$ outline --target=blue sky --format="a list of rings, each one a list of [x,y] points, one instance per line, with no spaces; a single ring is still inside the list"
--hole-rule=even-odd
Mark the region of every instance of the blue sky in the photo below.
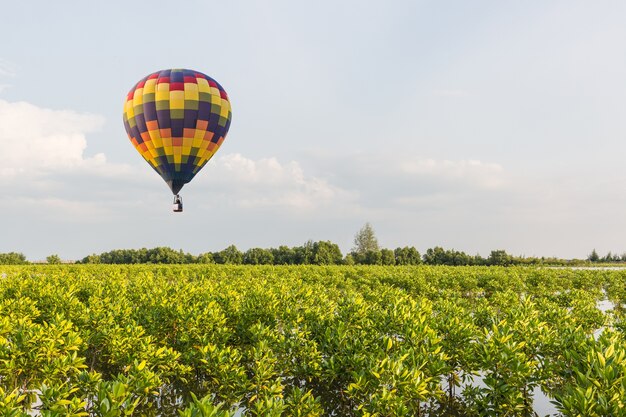
[[[357,230],[369,220],[384,247],[414,245],[421,251],[437,245],[473,253],[504,249],[515,254],[584,258],[594,247],[601,252],[625,250],[626,140],[626,53],[626,3],[619,1],[390,1],[294,2],[124,1],[88,2],[59,0],[3,3],[0,15],[0,202],[0,252],[21,251],[34,260],[55,253],[68,260],[116,248],[168,246],[194,253],[219,250],[232,243],[242,248],[300,244],[309,239],[334,241],[347,251]],[[183,191],[185,213],[172,214],[169,189],[130,145],[121,121],[123,98],[136,81],[153,71],[173,67],[193,68],[208,74],[223,84],[232,101],[233,120],[228,137],[215,157]]]

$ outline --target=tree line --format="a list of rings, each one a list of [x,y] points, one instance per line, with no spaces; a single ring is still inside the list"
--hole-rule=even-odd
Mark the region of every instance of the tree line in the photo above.
[[[203,253],[195,255],[167,247],[132,249],[118,249],[98,254],[89,255],[76,262],[80,264],[223,264],[246,265],[421,265],[473,266],[554,265],[570,265],[576,261],[553,258],[542,258],[513,256],[502,250],[492,250],[487,258],[480,255],[469,255],[461,251],[436,247],[428,249],[423,255],[414,247],[399,247],[395,249],[370,249],[363,251],[352,251],[343,255],[338,245],[329,241],[309,241],[301,246],[280,246],[276,248],[251,248],[245,251],[239,250],[235,245],[231,245],[220,251]],[[29,263],[23,254],[16,253],[0,254],[0,264],[25,264]],[[47,257],[47,264],[57,264],[62,262],[56,254]]]
[[[591,253],[588,255],[587,260],[593,263],[622,263],[626,262],[626,253],[623,253],[620,255],[616,253],[612,253],[610,250],[605,256],[600,256],[594,248]]]
[[[82,264],[220,264],[253,265],[408,265],[488,266],[537,265],[576,265],[588,262],[626,262],[626,254],[619,256],[610,253],[601,258],[594,249],[586,260],[568,260],[556,258],[514,256],[509,254],[504,250],[492,250],[488,256],[470,255],[464,252],[438,246],[428,249],[422,255],[415,247],[407,246],[393,249],[381,248],[371,225],[367,222],[354,237],[354,246],[351,251],[344,255],[337,244],[329,241],[307,241],[304,245],[291,247],[283,245],[276,248],[251,248],[245,251],[239,250],[235,245],[231,245],[220,251],[203,253],[195,255],[167,247],[162,247],[135,249],[118,249],[98,254],[89,255],[76,262]],[[14,252],[0,254],[0,264],[24,264],[29,263],[23,254]],[[60,257],[54,253],[46,258],[47,264],[58,264],[63,262]]]
[[[165,264],[213,264],[258,265],[415,265],[423,264],[434,265],[466,266],[475,265],[497,265],[501,266],[544,263],[547,259],[514,257],[503,250],[493,250],[487,258],[477,255],[472,256],[460,251],[445,249],[441,247],[430,248],[422,256],[415,247],[399,247],[395,249],[369,249],[362,251],[352,251],[344,256],[338,245],[329,241],[308,241],[304,245],[295,247],[281,246],[277,248],[251,248],[245,251],[240,250],[233,244],[220,251],[203,253],[196,256],[166,247],[115,250],[85,257],[78,263],[91,264],[138,264],[142,263]]]
[[[370,250],[363,252],[350,252],[344,256],[337,244],[327,241],[309,242],[296,247],[281,246],[274,248],[251,248],[245,251],[240,250],[233,244],[220,251],[203,253],[195,255],[167,247],[162,247],[135,249],[118,249],[98,254],[88,255],[75,263],[80,264],[225,264],[248,265],[416,265],[481,266],[545,265],[570,265],[585,264],[583,260],[569,260],[556,258],[512,256],[503,250],[492,250],[487,258],[480,255],[470,255],[465,252],[437,247],[427,249],[423,255],[414,247],[400,247],[393,249]],[[22,253],[0,253],[0,264],[15,265],[30,263]],[[62,263],[58,255],[51,255],[46,258],[47,264],[58,264]],[[596,262],[624,262],[624,259],[618,260],[614,258],[607,260],[603,257]]]
[[[27,258],[24,254],[15,252],[9,252],[7,253],[0,253],[0,264],[18,265],[23,264],[28,264]]]

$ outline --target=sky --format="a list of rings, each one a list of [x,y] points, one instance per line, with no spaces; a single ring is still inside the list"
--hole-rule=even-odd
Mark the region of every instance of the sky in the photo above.
[[[345,253],[352,248],[354,234],[367,222],[371,223],[382,247],[414,246],[421,252],[435,245],[485,255],[498,248],[516,255],[585,258],[594,247],[598,252],[626,252],[626,52],[626,1],[453,1],[449,0],[239,1],[26,1],[0,3],[0,252],[18,251],[35,261],[54,253],[69,261],[113,249],[167,246],[195,254],[221,250],[232,243],[241,249],[300,245],[310,239],[337,242]],[[234,111],[230,132],[217,154],[181,192],[186,211],[173,214],[169,188],[133,148],[122,125],[124,96],[140,78],[164,68],[190,68],[209,74],[227,90]]]

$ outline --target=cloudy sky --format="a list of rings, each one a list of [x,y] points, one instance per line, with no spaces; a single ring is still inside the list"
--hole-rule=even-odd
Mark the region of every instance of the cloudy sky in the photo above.
[[[219,250],[233,243],[241,249],[300,244],[309,239],[334,241],[347,251],[357,230],[369,220],[384,247],[412,245],[421,251],[437,245],[485,255],[494,248],[520,255],[584,257],[592,250],[626,252],[626,24],[626,2],[616,1],[339,1],[101,1],[28,1],[2,3],[0,22],[0,252],[20,251],[33,261],[57,252],[65,260],[113,249],[168,246],[194,253]],[[121,112],[125,95],[138,79],[156,70],[175,67],[198,69],[219,81],[229,94],[234,112],[230,133],[217,155],[183,191],[185,213],[172,213],[170,189],[132,147],[123,128]]]

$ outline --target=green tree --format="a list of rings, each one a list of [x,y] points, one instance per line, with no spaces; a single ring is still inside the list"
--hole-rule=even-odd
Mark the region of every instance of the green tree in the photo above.
[[[487,264],[487,260],[480,255],[481,254],[477,254],[473,256],[471,262],[472,265],[485,265]]]
[[[237,249],[235,245],[231,245],[221,251],[214,254],[214,258],[217,263],[224,264],[241,264],[243,261],[243,256],[242,252]]]
[[[382,265],[395,265],[395,258],[394,251],[393,251],[389,249],[381,249],[381,261]]]
[[[176,251],[168,247],[157,247],[152,249],[146,250],[144,257],[140,251],[133,254],[133,263],[140,263],[169,264],[182,264],[186,263],[186,258],[182,250]]]
[[[512,256],[508,254],[503,250],[492,250],[487,260],[487,264],[492,265],[507,266],[512,264],[513,260]]]
[[[94,254],[84,257],[81,261],[76,262],[78,263],[87,264],[100,264],[101,262],[100,255]]]
[[[310,239],[302,246],[294,247],[295,257],[295,264],[312,264],[314,260],[314,244]]]
[[[431,265],[441,265],[445,264],[446,259],[446,255],[445,250],[441,247],[437,247],[433,248],[429,248],[426,252],[423,257],[424,263]]]
[[[57,254],[53,254],[46,257],[46,262],[49,264],[61,264],[61,259]]]
[[[377,239],[374,231],[372,227],[368,222],[363,226],[355,236],[354,241],[354,247],[351,251],[361,255],[363,255],[369,251],[379,251],[379,247]]]
[[[294,249],[284,245],[282,245],[277,248],[272,248],[271,250],[273,257],[275,265],[290,265],[296,263],[296,253]]]
[[[140,259],[140,252],[136,250],[122,249],[118,249],[107,252],[100,254],[101,262],[105,264],[126,264],[141,263],[143,259]]]
[[[354,254],[356,262],[360,264],[371,265],[382,265],[382,254],[380,250],[369,250],[362,254]]]
[[[196,258],[196,262],[200,264],[214,264],[215,262],[212,253],[208,252],[206,253],[201,254]]]
[[[0,253],[0,264],[7,264],[5,265],[14,264],[26,264],[28,263],[24,254],[20,253],[12,252],[8,252],[10,253]]]
[[[338,245],[329,241],[320,241],[313,244],[312,264],[323,265],[342,264],[343,256],[340,249]]]
[[[441,247],[436,247],[434,248],[429,248],[424,255],[424,262],[433,265],[447,265],[454,266],[471,265],[475,262],[474,258],[461,251],[457,251],[453,249],[446,250]]]
[[[415,247],[407,247],[401,248],[399,247],[394,250],[395,262],[398,265],[417,265],[421,263],[421,258],[420,254]]]
[[[272,264],[274,259],[271,251],[267,249],[259,248],[249,248],[243,255],[243,263],[251,265],[261,265]]]

